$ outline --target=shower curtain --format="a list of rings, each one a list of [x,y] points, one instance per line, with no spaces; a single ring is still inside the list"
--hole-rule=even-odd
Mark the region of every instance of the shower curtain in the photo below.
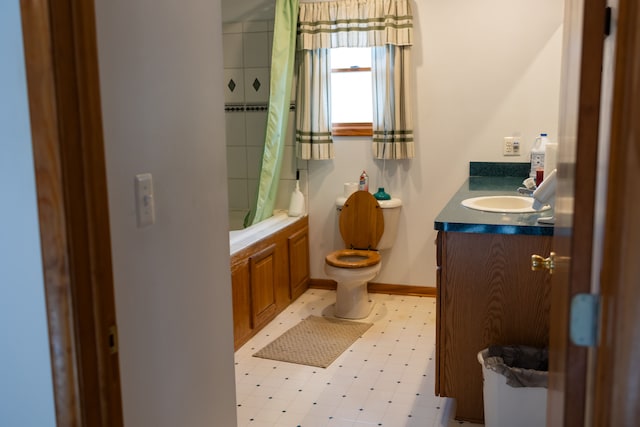
[[[297,24],[299,0],[276,0],[271,69],[269,105],[264,150],[260,173],[259,185],[255,210],[249,214],[245,220],[245,226],[257,223],[271,216],[275,203],[282,162],[289,111],[290,99],[295,55]]]

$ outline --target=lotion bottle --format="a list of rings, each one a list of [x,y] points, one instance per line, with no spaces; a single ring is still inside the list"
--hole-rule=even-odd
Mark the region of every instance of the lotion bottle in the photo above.
[[[289,208],[288,212],[288,216],[294,217],[298,217],[304,214],[305,207],[304,196],[300,190],[299,185],[299,169],[296,173],[296,185],[294,190],[291,195]]]
[[[530,177],[536,179],[536,172],[539,170],[544,170],[545,154],[546,145],[548,141],[547,134],[542,132],[539,137],[535,139],[534,145],[531,151],[531,160]]]

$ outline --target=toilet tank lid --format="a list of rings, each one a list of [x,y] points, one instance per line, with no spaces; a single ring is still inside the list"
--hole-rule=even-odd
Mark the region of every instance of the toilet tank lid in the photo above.
[[[380,207],[384,209],[389,208],[396,208],[402,206],[402,200],[397,198],[393,198],[389,200],[377,200]],[[335,204],[339,208],[343,207],[345,202],[346,202],[347,198],[341,196],[336,199]]]

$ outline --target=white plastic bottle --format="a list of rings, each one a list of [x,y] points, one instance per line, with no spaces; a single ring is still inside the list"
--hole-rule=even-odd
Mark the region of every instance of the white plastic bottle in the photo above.
[[[536,179],[536,172],[539,170],[544,170],[545,153],[546,145],[548,141],[547,133],[541,133],[539,137],[535,139],[534,145],[531,151],[531,162],[530,177]]]
[[[369,189],[369,178],[364,169],[359,179],[359,190],[362,191],[368,191]]]
[[[305,208],[304,195],[300,190],[299,183],[299,169],[296,173],[296,181],[295,188],[291,195],[289,208],[288,212],[288,216],[295,217],[303,216]]]

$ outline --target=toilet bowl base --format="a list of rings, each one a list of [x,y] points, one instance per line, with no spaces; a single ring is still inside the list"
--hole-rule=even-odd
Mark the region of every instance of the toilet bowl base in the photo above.
[[[368,301],[368,302],[360,306],[360,311],[356,312],[351,306],[348,310],[341,312],[338,311],[337,304],[334,305],[334,316],[337,318],[353,320],[358,320],[366,318],[371,314],[376,303],[372,301]]]
[[[349,319],[362,319],[368,317],[372,310],[375,304],[369,297],[366,283],[358,286],[343,286],[339,283],[337,287],[335,310],[335,316],[340,318]]]
[[[375,277],[381,269],[381,262],[372,266],[354,269],[341,268],[335,267],[325,263],[325,271],[329,277],[337,282],[336,293],[335,316],[346,319],[362,319],[366,317],[371,313],[374,303],[370,300],[367,288],[367,283]]]

